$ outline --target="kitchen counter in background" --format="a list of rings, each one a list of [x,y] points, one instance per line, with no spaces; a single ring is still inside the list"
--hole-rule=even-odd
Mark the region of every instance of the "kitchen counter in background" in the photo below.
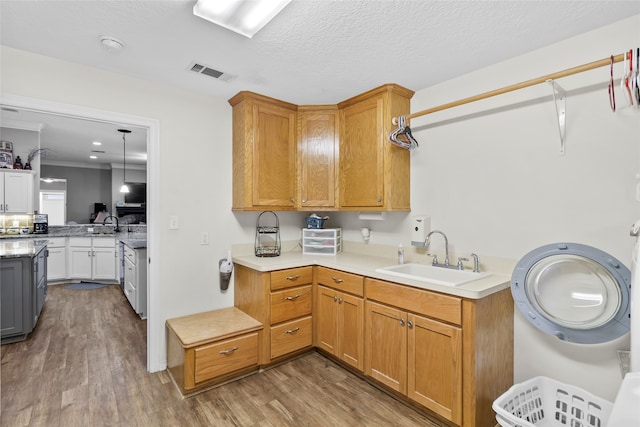
[[[0,243],[6,240],[45,240],[50,238],[65,237],[113,237],[135,249],[146,247],[147,229],[147,225],[129,225],[125,224],[120,227],[121,232],[114,232],[114,226],[106,225],[79,225],[57,226],[49,226],[49,232],[46,234],[36,234],[10,235],[4,234],[0,235]]]
[[[500,272],[495,273],[491,270],[482,270],[492,273],[492,275],[456,287],[428,283],[392,276],[374,271],[378,268],[385,267],[397,264],[397,259],[376,255],[365,254],[346,250],[336,255],[305,255],[298,249],[284,252],[279,257],[256,257],[255,255],[241,254],[231,257],[234,263],[262,272],[313,265],[318,265],[363,276],[387,281],[471,299],[479,299],[500,291],[510,286],[510,276]],[[234,248],[233,253],[243,252]]]

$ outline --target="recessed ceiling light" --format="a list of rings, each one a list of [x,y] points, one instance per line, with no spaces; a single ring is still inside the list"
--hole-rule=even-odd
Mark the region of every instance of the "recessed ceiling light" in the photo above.
[[[91,144],[98,146],[102,145],[102,143],[98,141],[95,141]]]
[[[93,155],[88,156],[91,158],[89,159],[97,159],[97,156]]]
[[[121,50],[124,46],[123,42],[114,37],[108,36],[100,36],[100,40],[103,46],[108,50],[113,51],[117,51]]]

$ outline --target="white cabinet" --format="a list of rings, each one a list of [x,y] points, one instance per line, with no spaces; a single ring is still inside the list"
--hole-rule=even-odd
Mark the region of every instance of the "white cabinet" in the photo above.
[[[34,182],[35,172],[31,171],[13,170],[0,170],[0,213],[32,213],[34,209]]]
[[[126,245],[124,247],[124,264],[125,268],[124,275],[124,293],[134,310],[142,319],[146,319],[147,314],[147,282],[146,284],[147,273],[146,269],[147,249],[143,248],[134,249]]]
[[[68,265],[69,277],[72,279],[84,279],[99,280],[116,281],[118,276],[117,271],[117,257],[116,242],[115,238],[107,237],[69,237],[68,260]]]
[[[47,248],[49,253],[47,273],[47,281],[55,281],[67,279],[67,239],[63,237],[61,238],[49,238],[48,241]]]

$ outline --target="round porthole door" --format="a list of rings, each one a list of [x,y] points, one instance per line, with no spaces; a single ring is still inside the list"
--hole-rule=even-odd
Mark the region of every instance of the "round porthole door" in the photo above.
[[[566,341],[586,344],[608,342],[623,335],[629,331],[630,323],[630,291],[631,273],[622,263],[610,255],[598,249],[585,245],[570,243],[557,243],[540,247],[526,254],[516,265],[511,280],[511,289],[515,304],[528,321],[544,332]]]

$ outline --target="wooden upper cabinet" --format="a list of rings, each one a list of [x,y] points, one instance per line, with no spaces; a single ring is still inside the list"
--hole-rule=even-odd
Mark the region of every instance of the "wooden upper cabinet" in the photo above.
[[[233,110],[233,210],[295,209],[296,199],[296,146],[297,106],[251,92],[242,91],[229,100]]]
[[[309,209],[336,209],[336,192],[337,172],[336,162],[339,133],[337,105],[329,106],[300,106],[298,110],[298,186],[297,207],[302,210]]]
[[[229,100],[233,110],[233,210],[311,210],[410,211],[410,159],[409,152],[388,142],[388,136],[395,127],[390,123],[393,117],[410,114],[410,98],[415,92],[394,84],[387,84],[335,105],[317,105],[299,106],[247,91],[240,92]]]
[[[387,84],[338,104],[340,112],[339,171],[339,208],[343,210],[388,211],[393,210],[406,211],[410,210],[410,156],[408,151],[392,144],[388,140],[389,135],[395,127],[391,122],[392,117],[410,114],[410,100],[414,92],[394,84]]]

